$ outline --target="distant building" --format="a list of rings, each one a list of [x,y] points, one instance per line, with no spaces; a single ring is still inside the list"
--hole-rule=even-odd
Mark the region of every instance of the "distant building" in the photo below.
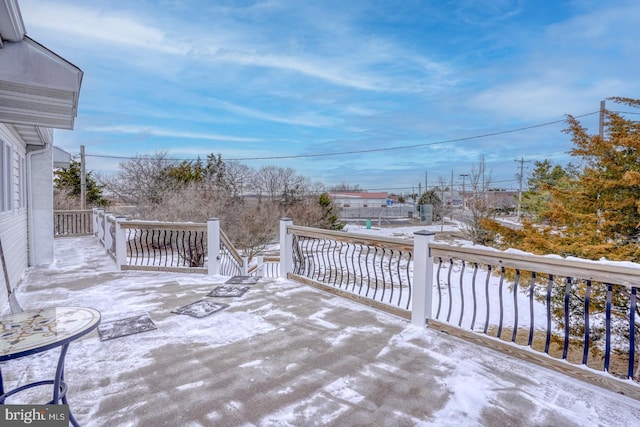
[[[343,208],[373,208],[386,207],[388,204],[388,199],[387,192],[334,192],[329,194],[330,199],[331,199],[336,207]]]

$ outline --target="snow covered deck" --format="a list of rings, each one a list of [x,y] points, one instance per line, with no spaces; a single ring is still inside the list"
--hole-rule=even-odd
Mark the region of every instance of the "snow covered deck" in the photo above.
[[[16,293],[24,310],[63,305],[82,305],[101,311],[103,323],[147,312],[158,329],[101,342],[97,331],[70,345],[65,374],[69,386],[68,399],[78,422],[88,426],[207,426],[418,425],[603,426],[636,425],[640,419],[640,402],[572,379],[510,357],[431,330],[411,326],[409,322],[292,281],[263,279],[240,297],[213,298],[205,296],[229,277],[128,271],[119,272],[94,237],[56,239],[54,265],[30,270]],[[56,350],[1,365],[8,389],[47,376],[57,357]],[[201,318],[171,313],[175,309],[201,299],[229,304],[229,308]],[[45,400],[41,396],[27,393],[19,396],[32,404]]]

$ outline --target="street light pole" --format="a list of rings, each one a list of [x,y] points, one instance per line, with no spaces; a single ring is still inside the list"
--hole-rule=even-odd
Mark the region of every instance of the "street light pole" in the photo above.
[[[460,174],[463,180],[462,199],[462,209],[465,210],[465,180],[468,175],[469,174]]]

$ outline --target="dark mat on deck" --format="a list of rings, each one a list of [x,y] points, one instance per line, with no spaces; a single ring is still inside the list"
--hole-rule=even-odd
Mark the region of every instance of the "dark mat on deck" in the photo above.
[[[233,276],[224,283],[227,284],[239,284],[250,285],[255,284],[259,281],[260,277],[261,276]]]
[[[155,325],[147,314],[143,314],[112,321],[102,322],[97,329],[101,340],[103,341],[157,329]]]
[[[203,299],[189,304],[172,311],[172,313],[179,314],[183,314],[198,318],[204,317],[226,308],[229,304],[224,304],[211,301]]]
[[[239,297],[249,290],[249,286],[218,286],[210,292],[207,296],[210,297]]]

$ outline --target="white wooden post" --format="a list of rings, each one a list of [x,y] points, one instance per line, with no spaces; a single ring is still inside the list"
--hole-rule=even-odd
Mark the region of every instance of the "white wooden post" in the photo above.
[[[115,252],[116,259],[117,269],[121,270],[123,265],[127,265],[126,246],[126,234],[124,229],[121,223],[127,219],[123,216],[116,216],[115,233],[115,242],[116,254]]]
[[[293,236],[287,232],[287,227],[294,224],[291,218],[282,218],[280,221],[280,277],[287,278],[288,273],[293,273]]]
[[[105,215],[105,219],[104,223],[105,227],[104,240],[104,245],[106,253],[110,253],[109,252],[112,248],[113,238],[110,231],[110,225],[109,218],[113,216],[109,213]]]
[[[207,221],[207,237],[208,275],[220,275],[220,230],[219,219],[215,218],[212,218]]]
[[[264,268],[264,254],[260,253],[257,257],[256,274],[256,276],[263,276],[265,275]]]
[[[412,300],[411,323],[417,326],[425,326],[432,315],[433,287],[433,258],[430,252],[429,243],[435,239],[435,233],[423,230],[414,233],[414,254],[413,277],[413,291]]]
[[[241,257],[242,258],[241,275],[245,275],[244,276],[248,275],[248,256],[244,254],[242,254]]]
[[[97,226],[98,208],[93,207],[95,208],[92,208],[92,231],[94,235],[97,235],[98,229],[97,231]]]
[[[103,244],[104,233],[103,226],[102,228],[103,223],[102,219],[104,215],[104,209],[98,209],[97,211],[96,222],[95,226],[96,226],[97,231],[96,235],[99,241],[99,242]]]
[[[106,249],[107,248],[106,243],[106,236],[108,233],[108,217],[113,213],[106,211],[103,213],[102,224],[102,238],[101,240]]]

